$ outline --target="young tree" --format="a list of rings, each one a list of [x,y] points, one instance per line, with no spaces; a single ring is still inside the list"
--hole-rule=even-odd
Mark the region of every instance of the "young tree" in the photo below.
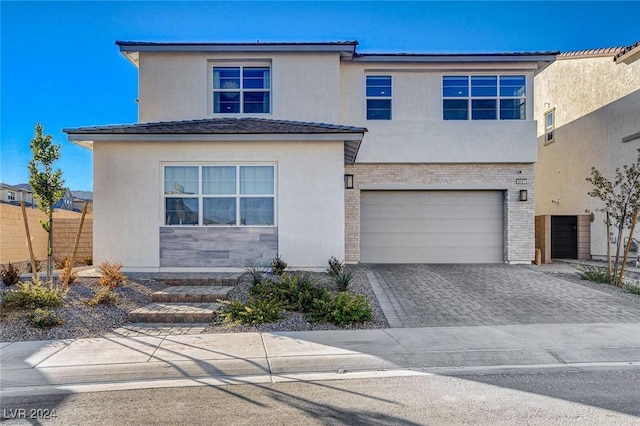
[[[34,195],[38,202],[39,209],[43,211],[48,217],[48,222],[40,221],[41,226],[48,234],[47,257],[47,281],[52,284],[53,278],[53,206],[64,194],[62,174],[61,170],[53,170],[52,165],[60,156],[60,145],[53,145],[51,135],[43,136],[43,127],[39,122],[35,128],[35,136],[31,141],[30,146],[33,156],[28,166],[30,174],[29,184],[31,185]]]
[[[605,221],[607,230],[608,258],[608,269],[609,283],[621,287],[623,283],[625,265],[627,261],[635,227],[640,209],[640,149],[637,160],[632,165],[624,165],[622,172],[618,167],[615,172],[615,177],[612,182],[602,175],[594,166],[591,170],[591,176],[585,179],[595,187],[587,195],[599,199],[604,203],[604,207],[596,210],[606,213]],[[617,234],[613,265],[612,270],[611,247],[611,227]],[[624,249],[623,262],[619,262],[624,238],[625,227],[629,229],[627,243]]]

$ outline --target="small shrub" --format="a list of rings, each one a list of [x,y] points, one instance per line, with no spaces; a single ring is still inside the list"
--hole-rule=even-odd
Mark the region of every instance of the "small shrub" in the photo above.
[[[93,265],[93,260],[92,256],[88,256],[84,258],[84,261],[85,265],[89,266]]]
[[[40,272],[42,271],[41,267],[41,263],[40,260],[36,259],[35,260],[35,272]],[[30,261],[27,265],[27,269],[28,273],[34,273],[33,266]]]
[[[286,269],[288,265],[278,254],[275,258],[271,261],[270,266],[274,275],[279,276],[284,274]]]
[[[247,266],[249,267],[245,267],[245,272],[249,277],[253,286],[254,286],[267,279],[266,274],[266,268],[260,268],[252,266]]]
[[[7,309],[31,309],[62,306],[62,298],[60,292],[54,289],[49,289],[38,283],[28,282],[17,284],[16,290],[5,292],[3,296],[2,306]]]
[[[609,283],[609,277],[606,268],[599,267],[587,265],[578,265],[576,268],[581,279],[595,282],[600,283]]]
[[[33,326],[39,328],[50,328],[56,326],[61,325],[63,322],[62,318],[54,311],[47,309],[36,308],[33,312],[28,313],[25,318],[28,323]]]
[[[225,321],[246,324],[258,324],[274,322],[281,320],[283,308],[279,303],[271,300],[252,297],[246,304],[239,301],[222,301],[225,306],[223,316]]]
[[[344,263],[336,258],[332,256],[328,261],[328,263],[329,267],[327,271],[328,273],[331,277],[335,277],[342,273],[344,269]]]
[[[60,273],[60,279],[64,281],[68,276],[68,281],[69,283],[73,283],[77,282],[78,278],[78,276],[77,272],[72,269],[68,270],[69,264],[70,264],[70,260],[66,258],[65,257],[64,262],[62,269]]]
[[[114,288],[124,284],[126,277],[121,271],[122,266],[118,261],[112,265],[108,261],[104,261],[100,266],[100,271],[102,275],[99,281],[99,285]]]
[[[92,299],[87,302],[89,306],[94,307],[100,305],[112,305],[117,303],[118,299],[117,295],[112,292],[112,287],[108,286],[105,286],[98,291],[97,291]]]
[[[18,267],[14,265],[9,262],[7,265],[2,265],[0,269],[0,277],[6,286],[10,286],[18,283],[20,276],[20,271]]]
[[[54,268],[57,269],[63,269],[65,266],[69,261],[70,260],[66,257],[65,257],[61,259],[58,259],[60,258],[54,259]]]
[[[350,284],[354,276],[353,272],[349,271],[345,272],[344,271],[332,276],[333,281],[341,292],[345,292]]]
[[[315,308],[310,317],[315,322],[330,322],[340,326],[369,321],[371,321],[373,317],[372,309],[365,297],[360,295],[354,296],[348,293],[339,293],[328,301],[316,301]]]
[[[263,281],[250,289],[250,294],[257,299],[266,300],[279,305],[286,310],[306,313],[312,311],[315,299],[330,300],[330,292],[325,288],[316,286],[314,280],[308,275],[295,274],[291,276],[283,274],[277,277],[277,281]]]
[[[626,288],[628,292],[632,293],[633,294],[640,295],[640,286],[631,284],[627,284]]]

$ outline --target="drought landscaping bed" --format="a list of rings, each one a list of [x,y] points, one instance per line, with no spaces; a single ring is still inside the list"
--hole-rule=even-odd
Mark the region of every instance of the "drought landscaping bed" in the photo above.
[[[38,328],[28,323],[25,310],[3,310],[1,316],[0,341],[4,342],[38,340],[52,340],[100,337],[128,324],[127,317],[129,312],[151,303],[151,294],[167,286],[152,279],[128,279],[124,285],[116,287],[112,291],[118,298],[117,304],[89,306],[88,302],[102,289],[97,278],[88,278],[80,277],[76,283],[70,284],[67,294],[63,296],[63,306],[51,308],[62,320],[62,324],[46,328]],[[212,323],[207,325],[205,333],[292,331],[313,330],[382,328],[389,326],[364,271],[354,267],[354,273],[347,292],[352,295],[362,295],[372,307],[372,321],[340,326],[326,322],[314,323],[305,318],[302,313],[285,312],[280,320],[274,322],[254,325],[225,322],[222,317],[216,317]],[[229,300],[244,302],[248,301],[252,280],[246,275],[239,279],[239,283],[229,294]],[[338,289],[327,273],[305,273],[313,279],[315,285],[329,289],[333,293],[337,293]],[[0,286],[0,302],[5,292],[17,288],[3,283]]]

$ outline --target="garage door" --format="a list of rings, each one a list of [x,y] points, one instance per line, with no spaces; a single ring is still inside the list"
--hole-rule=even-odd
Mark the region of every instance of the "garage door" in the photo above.
[[[503,191],[361,191],[361,262],[366,263],[503,263]]]

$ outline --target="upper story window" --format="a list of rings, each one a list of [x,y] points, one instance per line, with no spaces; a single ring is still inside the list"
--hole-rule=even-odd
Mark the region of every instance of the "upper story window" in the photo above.
[[[545,121],[545,144],[553,143],[555,139],[555,131],[554,133],[555,125],[555,108],[545,113],[544,123]]]
[[[486,75],[470,76],[458,75],[456,76],[443,76],[442,84],[443,108],[443,119],[448,120],[526,120],[526,77],[522,75]]]
[[[213,67],[213,114],[237,114],[270,113],[271,91],[269,67],[241,66],[234,67]]]
[[[190,165],[186,166],[164,166],[165,225],[219,225],[242,226],[246,225],[273,226],[275,222],[275,167],[271,165]]]
[[[14,201],[16,200],[16,196],[15,192],[11,191],[8,191],[8,193],[7,197],[9,201]]]
[[[367,120],[391,120],[392,91],[392,80],[391,76],[366,76],[366,116]]]

